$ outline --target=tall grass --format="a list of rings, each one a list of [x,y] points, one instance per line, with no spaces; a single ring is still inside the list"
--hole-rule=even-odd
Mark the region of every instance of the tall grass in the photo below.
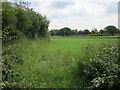
[[[22,39],[19,43],[14,45],[14,46],[10,47],[13,51],[13,53],[20,57],[23,61],[23,64],[16,64],[12,69],[14,73],[18,73],[17,75],[12,78],[14,83],[12,83],[12,86],[15,87],[20,87],[39,88],[66,88],[70,87],[72,88],[79,87],[83,87],[80,85],[79,84],[83,82],[81,78],[75,76],[78,71],[77,63],[80,61],[83,61],[87,59],[85,58],[93,57],[93,53],[92,52],[96,53],[100,52],[101,48],[103,48],[106,44],[110,45],[110,44],[114,45],[117,40],[116,38],[111,38],[111,39],[104,37],[98,38],[100,37],[95,38],[97,37],[52,37],[51,40],[40,39],[30,40],[26,39]],[[90,49],[93,48],[93,50],[91,53]]]

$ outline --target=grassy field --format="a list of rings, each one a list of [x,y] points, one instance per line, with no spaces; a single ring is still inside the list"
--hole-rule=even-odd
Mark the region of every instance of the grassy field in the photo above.
[[[13,53],[14,53],[23,59],[23,64],[17,64],[13,69],[14,72],[19,74],[17,75],[19,76],[14,76],[14,82],[19,82],[18,84],[22,86],[23,87],[28,87],[33,88],[31,87],[40,88],[56,88],[81,87],[80,84],[82,82],[80,78],[80,75],[79,77],[75,76],[75,74],[77,71],[77,62],[82,61],[83,61],[87,58],[85,57],[92,57],[92,52],[89,51],[89,49],[92,49],[94,53],[99,53],[101,49],[108,45],[116,45],[117,41],[117,38],[109,37],[102,37],[88,36],[84,37],[51,37],[51,39],[49,40],[40,39],[30,40],[24,39],[16,45],[14,47],[10,47],[13,49]],[[17,46],[18,48],[15,47]]]

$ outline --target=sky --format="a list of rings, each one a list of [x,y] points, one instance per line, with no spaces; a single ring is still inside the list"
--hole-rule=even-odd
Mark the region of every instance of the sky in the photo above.
[[[118,1],[120,0],[27,0],[31,2],[31,5],[30,3],[29,7],[35,9],[33,10],[43,15],[46,15],[47,17],[50,21],[49,29],[59,29],[64,27],[68,27],[72,29],[76,29],[81,30],[87,29],[92,30],[93,28],[97,28],[98,30],[103,29],[107,26],[110,25],[116,25],[114,26],[118,27]],[[21,0],[17,0],[19,1]]]

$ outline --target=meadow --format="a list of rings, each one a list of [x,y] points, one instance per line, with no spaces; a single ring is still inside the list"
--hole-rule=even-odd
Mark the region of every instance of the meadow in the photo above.
[[[11,46],[9,46],[9,47],[15,55],[20,57],[22,59],[23,63],[21,64],[19,63],[12,67],[12,71],[13,71],[15,75],[13,77],[9,76],[9,81],[10,79],[13,83],[12,82],[13,87],[19,87],[38,88],[81,88],[83,82],[80,75],[76,75],[76,73],[81,72],[78,67],[78,62],[81,62],[93,57],[94,55],[94,53],[98,53],[100,52],[102,48],[110,46],[116,46],[117,44],[118,38],[108,36],[100,36],[102,37],[96,36],[73,36],[67,37],[53,36],[55,37],[50,37],[50,39],[32,39],[34,40],[25,39],[25,38],[20,40],[18,43]]]
[[[54,21],[47,17],[48,15],[43,16],[43,15],[39,13],[34,9],[29,7],[30,3],[24,2],[2,2],[2,35],[1,39],[2,45],[2,58],[1,62],[2,70],[2,81],[0,84],[3,89],[16,88],[77,88],[99,90],[97,89],[114,90],[120,90],[116,87],[120,87],[120,65],[119,54],[118,37],[117,35],[120,35],[120,30],[116,26],[110,25],[100,30],[94,28],[90,31],[87,29],[81,30],[77,25],[75,30],[73,30],[68,27],[64,27],[63,23],[56,22],[56,24],[62,25],[63,28],[55,29],[52,27],[54,29],[49,30],[50,22]],[[84,27],[84,23],[74,22],[80,26],[82,26],[78,24],[83,24],[82,27]],[[72,28],[72,25],[68,25],[69,23],[66,24]],[[85,27],[87,25],[85,22]],[[112,22],[108,22],[108,24],[110,23]],[[56,16],[57,12],[55,15]],[[55,26],[57,25],[52,25]],[[90,26],[93,27],[95,26]]]

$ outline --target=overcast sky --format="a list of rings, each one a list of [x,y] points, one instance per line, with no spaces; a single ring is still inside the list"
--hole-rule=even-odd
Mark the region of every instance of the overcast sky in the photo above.
[[[30,7],[34,9],[37,12],[43,14],[41,15],[46,15],[49,20],[51,21],[50,24],[49,29],[59,29],[65,27],[70,27],[72,29],[79,29],[77,30],[90,29],[96,28],[99,29],[97,30],[102,29],[108,25],[113,25],[118,26],[118,1],[120,0],[33,0],[35,1],[29,0],[30,1],[31,1]]]

